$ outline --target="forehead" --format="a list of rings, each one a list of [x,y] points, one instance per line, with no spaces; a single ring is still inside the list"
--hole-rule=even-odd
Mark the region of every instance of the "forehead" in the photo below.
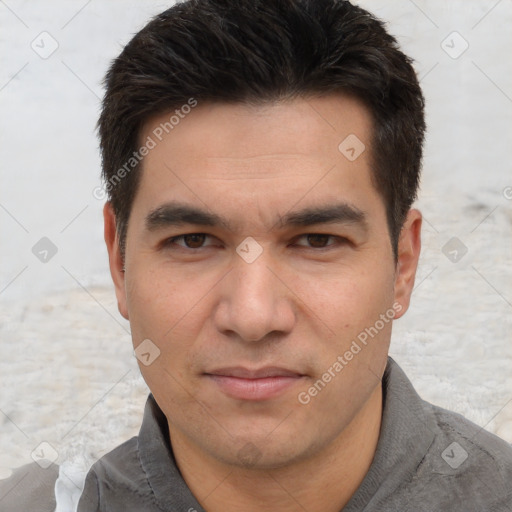
[[[198,104],[193,108],[163,113],[150,119],[141,130],[141,143],[151,139],[153,147],[144,158],[141,177],[135,203],[145,204],[147,209],[176,198],[216,210],[215,206],[237,209],[241,216],[240,204],[255,205],[287,209],[300,201],[306,206],[316,206],[322,202],[345,199],[352,204],[370,194],[376,197],[370,174],[370,142],[372,131],[371,115],[362,103],[350,97],[332,95],[323,97],[302,98],[260,105],[213,103]]]
[[[337,149],[339,143],[351,134],[357,135],[368,146],[372,130],[371,115],[363,103],[355,98],[339,94],[320,97],[301,97],[290,100],[270,102],[254,105],[243,103],[222,103],[196,102],[197,106],[190,108],[185,104],[180,108],[151,117],[144,125],[142,131],[142,141],[150,135],[160,147],[162,142],[169,145],[179,146],[182,150],[177,157],[193,148],[193,155],[187,153],[187,157],[207,153],[210,158],[218,157],[247,158],[281,153],[314,155],[320,151],[330,153]],[[145,161],[151,161],[157,152],[151,151]]]

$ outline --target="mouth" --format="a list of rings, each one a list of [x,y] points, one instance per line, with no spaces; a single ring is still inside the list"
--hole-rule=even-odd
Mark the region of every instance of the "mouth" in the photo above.
[[[307,376],[298,372],[278,367],[268,367],[252,370],[241,367],[232,367],[215,370],[204,374],[204,376],[211,380],[223,393],[232,398],[240,400],[264,401],[274,398],[282,394],[301,381]]]

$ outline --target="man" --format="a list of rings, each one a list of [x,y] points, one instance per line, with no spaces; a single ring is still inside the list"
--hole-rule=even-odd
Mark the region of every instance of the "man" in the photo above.
[[[133,38],[110,68],[99,126],[105,184],[110,199],[104,207],[105,237],[120,313],[129,320],[141,372],[150,389],[140,434],[103,457],[89,470],[78,511],[334,511],[512,511],[512,447],[458,415],[421,401],[401,369],[388,355],[393,320],[402,316],[408,308],[420,251],[421,214],[411,207],[416,196],[425,126],[422,94],[411,63],[376,18],[346,1],[326,0],[240,1],[192,0],[176,5],[153,20]]]

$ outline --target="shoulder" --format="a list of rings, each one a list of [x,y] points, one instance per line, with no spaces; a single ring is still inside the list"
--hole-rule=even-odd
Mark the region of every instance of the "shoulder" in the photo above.
[[[400,367],[391,358],[383,380],[386,400],[383,419],[385,426],[382,437],[387,442],[381,446],[382,466],[393,470],[388,472],[379,495],[388,508],[383,510],[402,510],[405,504],[414,505],[415,512],[431,512],[435,510],[449,510],[453,512],[510,512],[512,503],[512,445],[459,414],[429,403],[420,397]],[[395,460],[394,466],[388,459]]]
[[[491,463],[499,468],[505,473],[510,476],[512,473],[512,445],[499,437],[493,434],[469,420],[460,414],[445,409],[425,402],[426,407],[430,408],[436,420],[436,423],[445,440],[458,439],[467,445],[470,451],[468,454],[468,461],[470,455],[481,463]]]
[[[512,445],[459,414],[425,402],[425,408],[430,411],[435,421],[436,433],[434,440],[418,470],[418,476],[422,475],[435,484],[431,489],[439,491],[439,496],[446,495],[450,502],[467,503],[470,510],[502,511],[509,510],[512,503]]]
[[[56,505],[54,487],[59,474],[59,467],[55,464],[50,464],[48,467],[44,468],[33,462],[17,468],[9,478],[0,480],[0,512],[11,512],[23,510],[37,510],[43,512],[54,512]]]
[[[127,477],[140,468],[138,453],[138,438],[135,436],[121,444],[106,454],[93,464],[89,473],[93,473],[102,478],[115,478],[116,481]]]
[[[99,510],[100,504],[108,502],[111,512],[131,510],[133,506],[139,504],[143,506],[150,505],[154,503],[152,491],[140,461],[138,443],[138,437],[135,436],[114,449],[93,464],[86,477],[83,491],[78,506],[78,512],[90,512]],[[152,511],[151,507],[143,510]]]

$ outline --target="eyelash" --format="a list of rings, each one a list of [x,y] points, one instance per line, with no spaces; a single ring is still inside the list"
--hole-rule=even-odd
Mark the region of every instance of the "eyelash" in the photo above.
[[[347,238],[324,233],[306,233],[296,237],[295,240],[310,236],[324,236],[335,241],[322,247],[298,246],[306,249],[310,249],[318,251],[325,250],[335,246],[344,245],[351,243]],[[193,252],[194,252],[211,246],[203,246],[196,248],[191,248],[183,245],[175,243],[180,240],[184,241],[185,237],[197,235],[200,235],[211,238],[216,238],[212,235],[208,235],[207,233],[196,232],[194,233],[188,233],[169,238],[163,242],[163,246],[167,248],[173,245],[177,245],[182,249]]]

